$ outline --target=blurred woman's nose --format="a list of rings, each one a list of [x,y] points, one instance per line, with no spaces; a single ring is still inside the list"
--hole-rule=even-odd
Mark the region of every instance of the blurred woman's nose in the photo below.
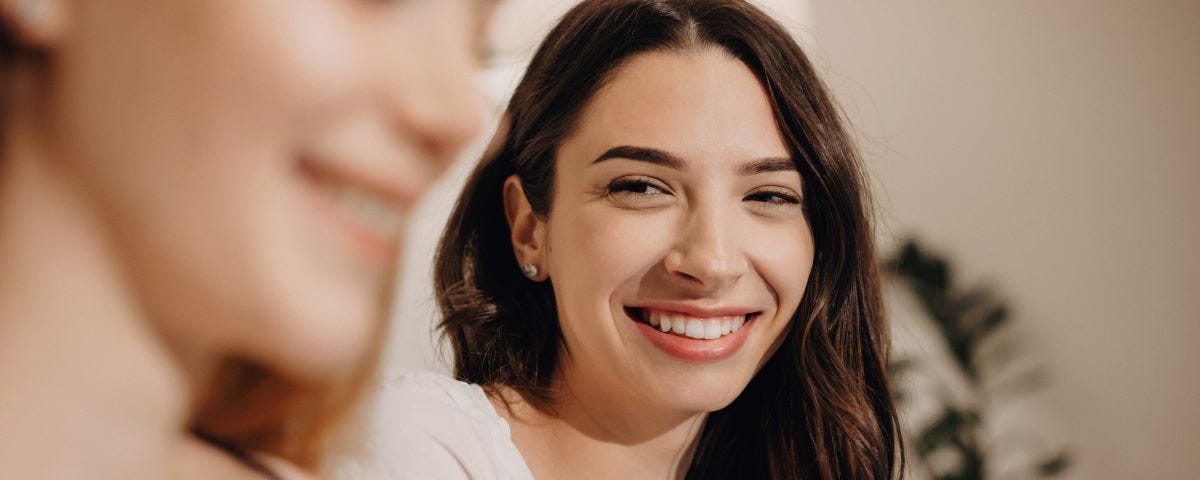
[[[477,63],[474,58],[470,18],[464,18],[459,22],[434,22],[427,28],[428,34],[420,45],[406,45],[404,48],[418,50],[415,61],[395,70],[387,87],[401,128],[406,134],[414,136],[439,163],[439,168],[443,168],[453,161],[460,148],[475,138],[481,127],[483,109],[474,82]]]
[[[683,227],[679,229],[675,243],[665,260],[665,265],[668,272],[707,292],[715,292],[724,289],[746,274],[748,268],[748,261],[742,249],[743,245],[741,234],[719,207],[707,207],[691,211]]]
[[[481,119],[482,111],[472,79],[474,72],[470,62],[447,61],[447,64],[430,66],[428,86],[417,99],[412,118],[413,127],[422,133],[439,160],[447,163],[453,160],[454,154],[465,144],[475,138],[481,127]]]

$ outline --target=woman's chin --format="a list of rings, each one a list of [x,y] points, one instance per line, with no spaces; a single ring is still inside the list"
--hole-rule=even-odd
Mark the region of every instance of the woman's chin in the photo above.
[[[709,413],[723,409],[733,402],[741,393],[747,382],[740,378],[733,378],[721,376],[710,376],[696,375],[697,378],[677,378],[673,381],[661,382],[654,389],[656,395],[659,399],[660,403],[669,409],[682,412]]]
[[[290,307],[290,314],[276,317],[273,328],[267,328],[258,335],[257,348],[267,356],[261,359],[268,367],[297,382],[320,384],[338,383],[354,377],[371,360],[371,354],[377,350],[376,346],[381,330],[378,326],[382,313],[373,305],[369,308],[364,307],[332,309],[315,306],[310,309],[295,308],[305,306],[298,304]]]

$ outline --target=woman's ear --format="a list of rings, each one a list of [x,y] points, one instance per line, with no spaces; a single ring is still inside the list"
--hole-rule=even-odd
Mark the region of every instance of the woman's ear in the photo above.
[[[0,21],[4,22],[4,27],[14,36],[16,41],[32,50],[46,50],[55,47],[65,34],[67,27],[67,0],[0,0]]]
[[[549,277],[544,266],[545,260],[545,232],[544,223],[535,215],[525,194],[520,178],[514,174],[506,179],[504,187],[504,208],[511,234],[511,238],[515,257],[522,271],[530,280],[537,281],[544,280]]]

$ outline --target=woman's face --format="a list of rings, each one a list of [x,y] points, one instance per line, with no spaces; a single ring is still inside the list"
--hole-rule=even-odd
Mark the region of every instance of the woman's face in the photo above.
[[[633,57],[582,111],[576,131],[559,147],[553,204],[540,233],[544,240],[543,259],[556,296],[567,353],[561,371],[569,383],[586,382],[623,403],[690,412],[716,411],[733,401],[776,348],[801,299],[813,261],[813,241],[802,204],[802,182],[782,138],[763,87],[746,65],[715,48],[694,52],[655,52]]]
[[[99,0],[60,2],[64,28],[46,47],[49,52],[48,112],[53,158],[61,159],[62,171],[97,209],[143,306],[176,343],[250,359],[302,378],[321,378],[356,366],[382,317],[386,287],[407,213],[422,191],[477,129],[479,111],[470,81],[478,23],[475,0]]]

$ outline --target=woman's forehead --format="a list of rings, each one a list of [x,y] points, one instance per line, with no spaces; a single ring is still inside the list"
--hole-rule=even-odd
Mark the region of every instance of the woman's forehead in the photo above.
[[[755,158],[788,156],[788,150],[780,134],[770,100],[756,75],[740,61],[715,48],[698,51],[670,51],[639,54],[626,62],[586,105],[581,113],[574,133],[567,142],[586,144],[585,149],[597,155],[619,145],[632,145],[663,150],[684,158],[706,157],[715,154],[732,158]]]

